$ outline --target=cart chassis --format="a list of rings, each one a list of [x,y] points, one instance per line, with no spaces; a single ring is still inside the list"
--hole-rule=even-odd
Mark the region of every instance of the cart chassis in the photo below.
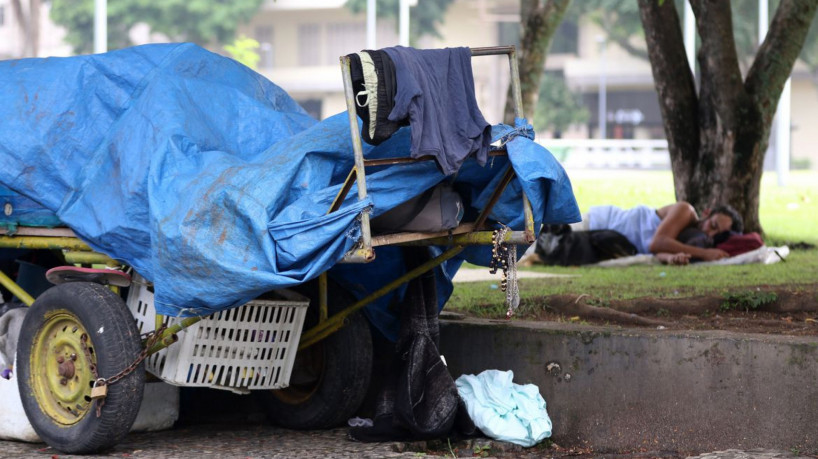
[[[510,164],[487,205],[474,223],[464,223],[450,231],[431,233],[401,233],[372,237],[368,209],[361,214],[361,238],[356,246],[343,257],[341,263],[366,263],[375,260],[375,247],[390,245],[435,245],[448,247],[441,255],[402,275],[388,284],[330,317],[328,313],[327,273],[321,273],[318,279],[319,291],[319,323],[302,334],[298,349],[304,349],[319,342],[342,327],[347,317],[407,282],[422,275],[457,255],[468,245],[487,245],[492,243],[492,231],[484,226],[487,218],[503,192],[516,174]],[[95,252],[68,228],[36,228],[20,227],[13,236],[0,228],[0,248],[25,249],[60,249],[67,263],[78,265],[102,264],[111,267],[123,267],[122,263],[102,254]],[[432,157],[410,158],[405,157],[370,160],[364,159],[352,87],[349,58],[342,56],[340,60],[343,77],[355,163],[327,213],[338,210],[355,182],[359,201],[367,198],[365,172],[367,167],[407,164],[432,160]],[[472,56],[507,55],[509,62],[515,117],[523,118],[518,65],[514,46],[472,48]],[[165,328],[147,351],[147,355],[151,355],[176,342],[180,331],[202,320],[205,316],[187,317],[171,327]],[[515,244],[529,244],[535,241],[533,214],[529,200],[523,193],[523,209],[525,220],[525,231],[508,231],[503,242]],[[8,289],[29,307],[35,300],[10,278],[0,271],[0,284]],[[495,149],[488,153],[492,156],[508,155],[504,149]],[[157,313],[155,329],[159,330],[165,317]]]

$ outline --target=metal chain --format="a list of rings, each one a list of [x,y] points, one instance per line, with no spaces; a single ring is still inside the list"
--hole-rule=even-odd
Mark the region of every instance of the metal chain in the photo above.
[[[507,314],[507,318],[511,318],[513,315],[520,302],[517,271],[517,247],[513,243],[508,251],[507,273],[506,274],[507,279],[506,288],[506,302],[508,306]]]
[[[503,224],[502,228],[495,230],[492,235],[492,258],[490,264],[490,274],[496,273],[498,269],[502,269],[503,277],[500,285],[501,291],[506,292],[507,318],[512,316],[520,301],[516,265],[517,257],[515,245],[506,244],[504,240],[510,228]]]
[[[147,358],[149,350],[153,347],[160,338],[167,327],[163,325],[158,329],[149,333],[146,338],[144,347],[137,358],[129,365],[124,369],[113,376],[109,378],[100,378],[97,373],[95,365],[91,367],[95,378],[95,385],[109,386],[117,382],[134,371],[145,358]],[[101,417],[101,409],[104,405],[105,401],[105,397],[98,399],[96,410],[96,416]],[[86,345],[84,349],[89,362],[90,362],[90,354]]]

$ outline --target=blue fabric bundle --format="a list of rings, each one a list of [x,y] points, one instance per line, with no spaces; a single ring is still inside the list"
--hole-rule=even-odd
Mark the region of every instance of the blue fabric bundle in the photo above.
[[[94,56],[0,61],[0,120],[0,184],[28,197],[53,212],[96,250],[129,264],[155,285],[157,311],[172,316],[200,315],[240,305],[266,291],[302,283],[333,267],[359,238],[358,216],[368,208],[375,217],[446,179],[431,162],[378,168],[367,173],[368,199],[360,202],[354,189],[337,212],[326,214],[354,161],[346,112],[320,122],[310,118],[282,89],[241,64],[191,44],[144,45]],[[507,189],[490,218],[522,230],[521,192],[524,188],[532,202],[536,223],[577,222],[579,214],[567,175],[549,152],[521,135],[508,143],[510,159],[497,157],[482,168],[472,159],[465,162],[454,183],[476,213],[484,204],[506,167],[514,167],[520,177]],[[394,279],[402,270],[388,249],[378,249],[376,262],[350,270],[340,265],[330,273],[359,295]],[[406,127],[378,147],[365,146],[366,158],[408,156],[411,130]],[[442,305],[452,288],[448,278],[462,262],[463,258],[450,261],[438,274]],[[488,252],[476,247],[467,257],[487,260]],[[368,308],[373,318],[389,299],[385,298]],[[514,130],[509,126],[496,126],[495,139]]]

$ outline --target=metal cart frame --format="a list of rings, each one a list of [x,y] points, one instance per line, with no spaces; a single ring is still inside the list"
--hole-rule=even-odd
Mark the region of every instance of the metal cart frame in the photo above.
[[[346,317],[399,287],[403,284],[431,270],[460,253],[466,245],[492,244],[492,232],[485,224],[488,216],[502,193],[516,174],[510,166],[475,222],[463,223],[453,230],[433,233],[420,233],[414,232],[372,236],[368,211],[361,214],[361,238],[357,245],[344,256],[341,263],[367,263],[375,259],[375,247],[391,245],[436,245],[448,247],[442,254],[405,274],[332,316],[328,316],[327,273],[319,275],[319,323],[302,334],[299,350],[313,345],[342,327]],[[61,249],[67,263],[81,265],[102,264],[113,267],[123,264],[109,257],[95,252],[68,228],[49,229],[21,227],[13,237],[0,230],[0,248],[35,249]],[[366,167],[406,164],[434,160],[430,157],[413,158],[401,157],[369,160],[364,158],[350,74],[350,59],[343,55],[340,60],[355,163],[327,213],[338,210],[352,187],[353,183],[357,184],[358,200],[367,198],[366,179]],[[513,99],[516,117],[523,118],[516,50],[514,46],[471,48],[472,56],[507,55],[509,64]],[[524,231],[508,231],[504,242],[516,244],[532,244],[535,239],[534,221],[530,202],[523,193]],[[200,321],[203,316],[187,318],[163,331],[157,342],[148,351],[148,356],[176,342],[178,332]],[[30,307],[35,300],[7,276],[0,271],[0,283]],[[491,149],[489,156],[508,155],[504,149]],[[165,318],[157,313],[157,330]]]
[[[346,253],[340,263],[367,263],[374,260],[376,247],[413,245],[446,247],[443,253],[398,277],[391,282],[330,316],[328,294],[328,277],[326,272],[319,274],[317,299],[318,307],[317,321],[313,327],[303,332],[298,343],[299,352],[335,334],[347,323],[350,316],[367,305],[398,288],[403,284],[428,272],[457,255],[468,245],[488,245],[497,243],[493,228],[487,225],[488,217],[503,192],[516,175],[510,163],[487,203],[474,222],[462,223],[453,230],[429,233],[409,232],[372,236],[369,211],[365,209],[360,216],[361,236],[356,245]],[[66,264],[83,266],[102,265],[114,268],[124,268],[123,263],[94,251],[68,228],[19,227],[13,235],[0,228],[0,249],[32,249],[61,251]],[[416,158],[402,157],[375,159],[364,158],[350,73],[350,59],[343,55],[340,59],[354,158],[354,163],[327,213],[337,212],[355,183],[359,201],[367,199],[366,172],[368,167],[409,164],[434,160],[431,156]],[[155,314],[155,333],[141,339],[141,352],[138,360],[110,379],[114,381],[134,370],[141,360],[158,352],[179,340],[178,333],[202,320],[207,316],[190,317],[179,320],[166,327],[169,317]],[[516,118],[523,118],[516,50],[513,46],[472,48],[472,56],[506,55],[511,75],[512,94]],[[530,202],[523,192],[522,200],[525,226],[523,231],[504,231],[502,242],[514,244],[529,244],[535,241],[534,219]],[[34,298],[4,273],[0,271],[0,284],[29,307],[35,302]],[[60,375],[48,373],[43,377],[47,384],[65,384],[62,360],[57,360],[60,364]],[[507,156],[504,146],[490,149],[489,156]],[[134,348],[140,343],[135,337]],[[77,451],[89,452],[78,446]],[[117,293],[119,287],[109,287]],[[99,417],[100,402],[96,407]],[[73,364],[69,372],[73,376]],[[92,368],[95,379],[96,370]]]

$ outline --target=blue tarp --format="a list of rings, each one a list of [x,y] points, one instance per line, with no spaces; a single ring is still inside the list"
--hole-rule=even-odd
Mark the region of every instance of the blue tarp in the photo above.
[[[52,211],[96,250],[128,264],[155,284],[157,311],[174,316],[198,315],[239,305],[268,290],[300,284],[329,269],[352,247],[359,235],[358,215],[367,208],[376,216],[446,179],[431,162],[379,168],[366,176],[370,199],[359,203],[354,188],[339,211],[325,215],[353,163],[348,117],[345,112],[318,123],[279,87],[239,63],[188,43],[141,46],[103,54],[65,58],[29,59],[0,62],[0,183]],[[505,125],[494,127],[495,138],[512,133],[508,147],[510,160],[520,178],[505,192],[490,218],[522,230],[520,191],[524,188],[533,203],[536,223],[556,223],[580,220],[568,177],[550,153]],[[483,205],[510,161],[499,156],[480,168],[473,159],[465,163],[454,183],[475,213]],[[378,250],[376,262],[350,271],[340,265],[331,273],[360,294],[399,268],[389,249]],[[367,158],[408,156],[410,130],[406,127],[378,147],[364,146]],[[452,287],[440,271],[442,301]],[[486,251],[470,250],[467,257],[485,259]],[[462,257],[444,267],[451,274],[462,261]]]

